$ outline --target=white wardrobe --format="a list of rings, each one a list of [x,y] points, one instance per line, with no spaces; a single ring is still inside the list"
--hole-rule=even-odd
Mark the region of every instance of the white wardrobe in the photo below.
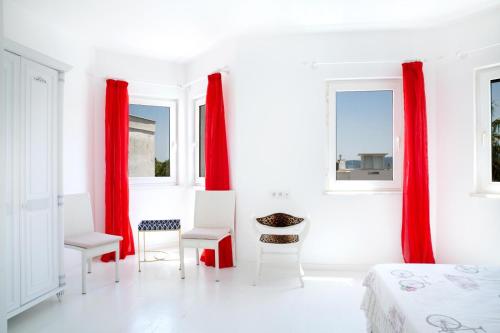
[[[61,116],[64,70],[51,68],[56,63],[49,58],[14,43],[9,43],[11,50],[4,50],[3,64],[4,104],[2,119],[3,142],[5,154],[2,158],[5,188],[7,227],[7,317],[11,317],[51,296],[61,296],[64,286],[63,255],[63,228],[59,196],[62,192],[61,143]],[[46,61],[49,66],[42,64]]]

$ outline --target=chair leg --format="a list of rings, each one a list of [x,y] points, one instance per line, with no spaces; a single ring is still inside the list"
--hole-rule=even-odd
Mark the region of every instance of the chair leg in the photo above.
[[[185,275],[184,258],[184,248],[182,240],[181,241],[179,245],[180,264],[180,267],[181,279],[185,279]]]
[[[217,243],[217,245],[214,251],[215,251],[215,277],[216,277],[215,281],[218,282],[219,282],[219,250],[219,246]]]
[[[259,245],[258,247],[257,254],[256,267],[256,271],[253,285],[256,286],[259,280],[261,272],[262,258],[262,250]]]
[[[141,272],[141,256],[140,252],[141,254],[140,239],[140,232],[138,229],[138,236],[137,240],[138,246],[138,271]]]
[[[236,252],[235,241],[235,237],[233,233],[232,232],[231,237],[232,255],[233,267],[235,267],[237,266],[236,259]]]
[[[92,273],[92,258],[88,258],[88,272],[89,274]]]
[[[115,281],[116,283],[120,282],[119,273],[119,269],[120,251],[119,244],[118,242],[117,248],[115,252]]]
[[[200,257],[199,250],[200,249],[196,248],[196,264],[199,265],[200,263]]]
[[[179,254],[180,252],[180,248],[182,236],[181,235],[181,229],[179,229],[178,232],[178,238],[179,250]],[[181,264],[179,259],[179,270],[181,270]]]
[[[81,257],[82,264],[81,262],[82,276],[82,294],[86,294],[86,284],[87,266],[87,259],[84,253],[82,253],[82,259]]]
[[[298,267],[299,279],[301,284],[301,288],[305,287],[304,286],[304,283],[303,278],[304,272],[301,263],[301,256],[300,251],[297,256],[298,256],[297,261]]]

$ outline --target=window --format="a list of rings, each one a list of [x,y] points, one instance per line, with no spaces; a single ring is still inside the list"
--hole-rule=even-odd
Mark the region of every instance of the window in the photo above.
[[[195,165],[195,183],[198,185],[204,185],[205,177],[205,112],[206,108],[205,101],[205,97],[196,99],[194,102],[195,122],[195,159],[194,157]]]
[[[492,182],[500,182],[500,78],[498,78],[490,81],[490,92],[491,114],[491,132],[492,140],[491,138],[492,178]]]
[[[403,118],[401,102],[402,96],[400,79],[357,79],[353,80],[336,80],[328,82],[329,88],[329,108],[328,112],[329,124],[329,191],[399,191],[401,187],[402,159],[401,143]]]
[[[491,193],[500,194],[500,66],[492,66],[476,70],[476,89],[475,93],[476,101],[476,123],[475,180],[475,191],[479,193]]]
[[[171,101],[158,99],[144,98],[135,98],[131,97],[129,108],[129,144],[128,171],[131,183],[176,183],[176,103]]]

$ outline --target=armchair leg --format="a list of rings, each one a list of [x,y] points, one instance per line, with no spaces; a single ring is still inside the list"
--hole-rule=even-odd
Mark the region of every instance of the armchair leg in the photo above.
[[[180,261],[180,267],[181,279],[185,279],[185,274],[184,257],[184,247],[181,240],[179,247]]]
[[[88,261],[88,272],[89,274],[92,273],[92,258],[89,258]]]
[[[196,265],[199,265],[200,263],[200,257],[199,250],[200,249],[196,248]]]
[[[297,261],[298,267],[299,279],[301,284],[301,288],[305,287],[304,286],[304,282],[303,280],[304,272],[301,263],[301,256],[299,252],[298,256],[298,260]]]
[[[119,273],[119,266],[120,254],[119,243],[115,252],[115,281],[116,283],[120,282]]]
[[[261,271],[262,257],[262,250],[259,246],[258,248],[257,253],[256,267],[256,271],[254,279],[253,285],[256,286],[259,280]]]
[[[86,294],[86,284],[87,266],[87,259],[84,253],[82,253],[81,267],[82,271],[82,294]]]
[[[219,246],[217,243],[217,247],[215,249],[215,274],[216,278],[215,281],[218,282],[219,282]]]

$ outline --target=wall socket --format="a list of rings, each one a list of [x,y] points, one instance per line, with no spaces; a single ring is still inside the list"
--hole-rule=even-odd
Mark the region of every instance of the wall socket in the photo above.
[[[274,191],[272,192],[271,193],[272,197],[276,199],[288,199],[290,194],[288,193],[290,192],[282,191]]]

